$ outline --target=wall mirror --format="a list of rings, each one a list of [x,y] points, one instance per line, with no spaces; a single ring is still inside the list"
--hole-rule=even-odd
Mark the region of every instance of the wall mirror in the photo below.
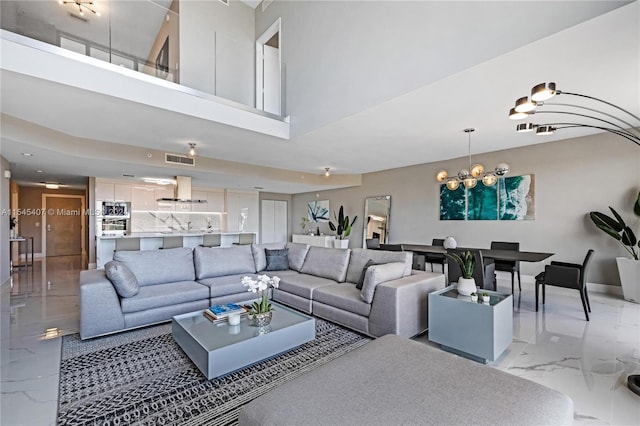
[[[383,244],[387,244],[388,240],[391,200],[391,195],[383,195],[385,196],[366,197],[365,202],[363,243],[363,247],[368,248],[367,241],[368,240],[375,245],[375,239],[378,239],[378,243]]]

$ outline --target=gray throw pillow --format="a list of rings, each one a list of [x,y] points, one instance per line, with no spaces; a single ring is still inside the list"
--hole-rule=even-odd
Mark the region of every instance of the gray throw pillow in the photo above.
[[[357,290],[361,290],[363,286],[367,269],[371,266],[376,265],[378,264],[371,259],[369,259],[366,263],[362,270],[360,277],[356,285]]]
[[[284,249],[277,249],[275,250],[265,249],[265,253],[266,261],[267,265],[265,271],[276,271],[289,270],[288,248]]]
[[[124,263],[117,261],[109,261],[105,266],[105,272],[107,277],[112,283],[118,295],[124,298],[135,296],[139,291],[139,287],[137,279],[133,273]]]
[[[401,278],[403,277],[404,269],[404,263],[400,262],[393,262],[390,263],[375,265],[369,267],[366,272],[363,287],[361,291],[361,299],[367,303],[371,304],[373,300],[376,287],[382,283]]]

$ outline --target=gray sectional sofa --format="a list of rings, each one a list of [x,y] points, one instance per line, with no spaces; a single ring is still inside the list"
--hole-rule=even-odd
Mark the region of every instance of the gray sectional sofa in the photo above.
[[[170,320],[172,316],[203,309],[216,304],[246,302],[254,297],[241,283],[242,276],[259,274],[278,275],[281,279],[279,288],[273,290],[272,299],[302,311],[346,326],[365,334],[377,337],[386,334],[409,336],[418,334],[427,328],[428,293],[445,287],[444,274],[411,271],[412,253],[357,249],[337,249],[314,247],[293,243],[274,243],[229,247],[207,248],[203,247],[140,251],[119,251],[114,254],[114,263],[102,270],[82,271],[80,277],[80,320],[81,338],[85,339],[111,333]],[[272,271],[265,250],[288,250],[286,269]],[[356,288],[360,281],[362,289]]]

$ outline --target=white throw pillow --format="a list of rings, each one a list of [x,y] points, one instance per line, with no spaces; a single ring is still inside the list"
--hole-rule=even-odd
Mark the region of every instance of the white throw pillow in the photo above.
[[[404,274],[405,263],[397,262],[375,265],[369,267],[366,272],[363,286],[361,292],[361,296],[362,300],[370,304],[373,300],[375,290],[378,284],[397,279],[402,278]]]

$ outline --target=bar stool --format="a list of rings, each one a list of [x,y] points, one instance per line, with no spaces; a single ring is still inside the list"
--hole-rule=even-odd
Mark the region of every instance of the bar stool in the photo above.
[[[140,251],[140,238],[135,238],[117,238],[115,241],[115,251]]]
[[[221,246],[221,235],[219,234],[206,234],[204,235],[203,236],[203,243],[199,245],[202,247],[217,247]]]
[[[254,234],[252,233],[243,233],[239,234],[239,241],[236,243],[232,243],[235,245],[248,245],[253,244]]]
[[[183,237],[181,236],[167,236],[163,237],[163,242],[162,247],[159,248],[161,249],[167,249],[183,247]]]

